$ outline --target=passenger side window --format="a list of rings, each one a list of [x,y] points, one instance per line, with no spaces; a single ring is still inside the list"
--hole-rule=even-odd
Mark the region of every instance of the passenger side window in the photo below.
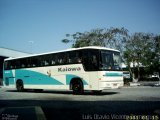
[[[94,70],[92,71],[97,70],[98,70],[98,59],[99,59],[98,55],[98,51],[96,50],[97,51],[91,50],[93,51],[89,51],[89,56],[90,60],[89,58],[90,66],[90,70]]]
[[[10,69],[16,69],[16,61],[15,60],[11,60],[10,63]]]
[[[94,50],[88,49],[90,50],[83,50],[82,59],[84,67],[86,71],[94,71],[99,69],[99,56],[98,52],[100,52],[98,50]]]
[[[82,61],[81,57],[80,56],[80,52],[78,51],[71,51],[73,52],[68,52],[68,63],[71,64],[75,64],[83,62]]]
[[[7,70],[11,69],[10,68],[10,61],[5,61],[4,65],[4,69]]]

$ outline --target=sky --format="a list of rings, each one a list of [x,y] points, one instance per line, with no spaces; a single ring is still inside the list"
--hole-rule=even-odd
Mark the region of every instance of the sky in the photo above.
[[[124,28],[128,29],[130,34],[132,34],[135,32],[144,32],[149,33],[160,34],[160,0],[0,0],[0,47],[9,48],[25,52],[34,53],[42,53],[47,52],[67,49],[71,47],[71,44],[65,44],[60,41],[66,38],[66,34],[73,34],[77,32],[82,32],[89,31],[96,28],[124,27]]]

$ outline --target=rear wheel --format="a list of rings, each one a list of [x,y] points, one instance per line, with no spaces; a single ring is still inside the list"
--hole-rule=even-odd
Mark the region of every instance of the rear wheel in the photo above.
[[[83,85],[81,81],[79,80],[77,80],[73,82],[72,85],[72,89],[74,94],[82,94],[83,92]]]
[[[24,91],[23,81],[22,80],[18,80],[16,84],[16,87],[19,92],[22,91]]]

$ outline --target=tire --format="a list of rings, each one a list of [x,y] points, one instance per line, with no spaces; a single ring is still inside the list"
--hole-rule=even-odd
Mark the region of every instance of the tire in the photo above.
[[[83,89],[83,85],[81,81],[79,80],[77,80],[73,82],[72,85],[73,94],[82,94],[84,90]]]
[[[17,91],[21,92],[24,91],[24,87],[23,82],[22,80],[18,80],[16,84]]]

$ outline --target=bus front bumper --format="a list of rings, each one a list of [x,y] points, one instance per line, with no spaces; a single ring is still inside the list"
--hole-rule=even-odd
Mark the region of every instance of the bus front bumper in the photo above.
[[[107,81],[103,82],[103,81],[99,83],[101,85],[99,85],[101,90],[110,89],[115,89],[122,88],[124,84],[123,82],[105,82]]]

